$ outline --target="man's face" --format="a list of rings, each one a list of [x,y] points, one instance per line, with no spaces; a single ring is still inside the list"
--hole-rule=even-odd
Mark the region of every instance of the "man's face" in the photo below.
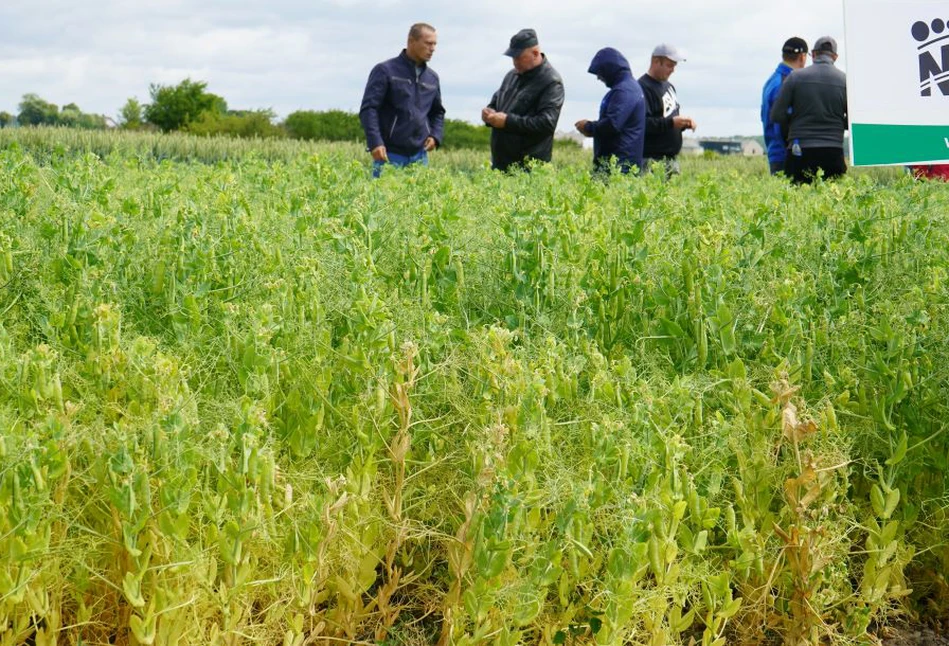
[[[522,73],[531,70],[538,64],[540,58],[538,48],[527,48],[529,49],[522,50],[519,55],[512,58],[514,68],[518,73]]]
[[[677,62],[663,56],[660,56],[655,58],[651,68],[651,76],[659,81],[667,81],[676,68]]]
[[[437,35],[435,31],[423,29],[418,39],[409,39],[406,48],[408,56],[413,60],[417,62],[427,62],[431,60],[437,45]]]

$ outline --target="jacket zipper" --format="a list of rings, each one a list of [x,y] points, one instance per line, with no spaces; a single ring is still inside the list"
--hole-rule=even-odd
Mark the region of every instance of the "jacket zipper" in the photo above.
[[[389,139],[391,142],[393,135],[394,131],[397,124],[398,118],[398,116],[396,115],[393,122],[392,126],[390,130]]]

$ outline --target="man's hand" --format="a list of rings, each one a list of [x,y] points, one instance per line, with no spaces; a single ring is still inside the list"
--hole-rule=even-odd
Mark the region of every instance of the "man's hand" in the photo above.
[[[580,119],[575,124],[576,129],[582,134],[587,137],[592,136],[586,130],[586,125],[590,122],[585,119]]]
[[[389,162],[385,145],[381,145],[371,150],[371,155],[373,160],[379,162]]]
[[[437,144],[436,140],[430,136],[424,140],[423,147],[426,152],[431,152],[436,148]]]
[[[482,120],[488,125],[495,128],[501,129],[505,128],[507,116],[506,113],[496,111],[487,107],[482,110]]]
[[[676,129],[683,130],[695,130],[697,126],[695,121],[691,117],[678,116],[674,116],[673,119],[673,124]]]

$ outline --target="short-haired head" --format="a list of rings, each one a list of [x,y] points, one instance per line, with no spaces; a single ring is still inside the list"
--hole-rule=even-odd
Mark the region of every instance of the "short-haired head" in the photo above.
[[[407,56],[418,66],[428,62],[432,58],[437,45],[437,37],[436,30],[430,25],[426,23],[415,23],[410,29],[406,49]]]
[[[408,40],[417,40],[422,37],[423,33],[428,32],[436,32],[435,28],[430,24],[422,22],[418,22],[411,26],[408,35]]]

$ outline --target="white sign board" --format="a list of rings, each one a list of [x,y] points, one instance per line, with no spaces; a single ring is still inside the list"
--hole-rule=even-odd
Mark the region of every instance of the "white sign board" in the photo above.
[[[848,103],[851,138],[851,163],[855,166],[949,162],[949,1],[917,0],[845,0],[846,60]]]

